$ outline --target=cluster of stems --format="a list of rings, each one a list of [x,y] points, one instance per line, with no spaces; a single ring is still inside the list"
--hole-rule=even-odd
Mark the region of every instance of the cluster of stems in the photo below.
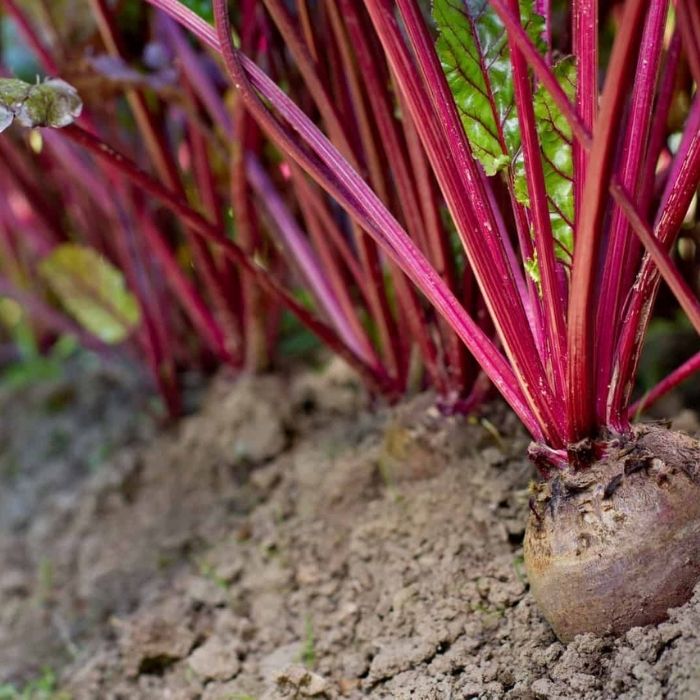
[[[624,433],[635,413],[700,368],[698,352],[636,404],[632,396],[644,339],[662,280],[700,334],[700,302],[672,259],[674,246],[700,180],[700,7],[692,0],[625,0],[600,88],[598,0],[571,0],[571,51],[576,67],[575,96],[570,100],[553,71],[552,9],[548,0],[533,3],[545,21],[545,53],[538,49],[522,24],[518,0],[488,0],[505,30],[529,205],[520,202],[503,172],[488,178],[473,153],[435,47],[435,34],[418,0],[333,0],[327,3],[239,0],[233,18],[227,0],[213,0],[213,26],[176,0],[142,0],[158,9],[151,17],[151,33],[177,74],[177,85],[154,96],[149,85],[133,84],[122,92],[137,132],[127,139],[88,105],[81,123],[45,136],[47,163],[70,174],[55,201],[39,206],[46,194],[33,183],[26,156],[5,139],[0,148],[19,164],[8,186],[32,204],[33,242],[39,253],[64,237],[50,206],[70,201],[70,215],[91,244],[119,263],[140,300],[146,320],[137,337],[165,391],[192,352],[204,352],[237,368],[263,368],[275,355],[283,313],[290,313],[357,370],[372,391],[393,399],[412,389],[433,386],[446,410],[471,410],[494,386],[522,420],[550,464],[565,464],[569,447],[606,429]],[[533,93],[544,87],[573,136],[573,249],[563,261],[553,234]],[[107,1],[89,0],[107,54],[121,66],[128,61]],[[48,73],[59,75],[62,67],[13,0],[1,0]],[[679,89],[691,98],[677,149],[669,150],[669,115]],[[12,206],[0,208],[0,232],[11,227]],[[97,216],[109,222],[109,228],[83,225]],[[188,346],[186,329],[196,330],[197,347]],[[527,270],[533,258],[540,272],[536,283]]]

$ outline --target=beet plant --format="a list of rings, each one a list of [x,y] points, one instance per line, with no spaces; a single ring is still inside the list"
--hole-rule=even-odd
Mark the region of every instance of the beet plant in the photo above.
[[[553,41],[553,13],[549,3],[508,0],[435,0],[432,10],[437,37],[417,0],[373,0],[331,3],[369,33],[370,21],[391,70],[380,95],[414,125],[495,331],[492,337],[470,314],[367,175],[348,155],[328,124],[327,134],[246,54],[240,40],[245,24],[233,34],[226,0],[213,0],[214,27],[176,0],[148,0],[184,25],[220,58],[245,109],[286,160],[305,171],[408,278],[451,327],[533,436],[530,455],[544,477],[534,490],[525,544],[526,562],[533,593],[557,633],[565,640],[580,632],[616,632],[661,619],[669,607],[687,599],[700,574],[696,553],[700,542],[700,451],[697,441],[658,425],[633,425],[632,388],[648,321],[661,279],[668,285],[696,329],[700,332],[700,305],[671,259],[675,241],[700,179],[700,101],[694,95],[677,148],[668,150],[668,115],[680,72],[688,65],[690,84],[698,82],[700,13],[694,2],[628,0],[621,6],[611,52],[601,77],[597,1],[576,0],[570,4],[571,42],[567,55]],[[309,91],[314,91],[326,60],[313,46],[318,7],[300,1],[292,13],[287,5],[265,0]],[[666,389],[698,368],[697,354],[662,385]],[[350,93],[345,95],[349,109],[360,109]]]
[[[198,203],[176,174],[158,166],[159,157],[128,157],[89,121],[67,126],[59,135],[83,148],[121,183],[165,207],[187,232],[187,246],[205,245],[215,261],[232,263],[244,303],[232,304],[240,339],[257,338],[264,315],[285,307],[359,371],[373,391],[395,398],[412,386],[435,385],[445,408],[466,410],[484,395],[483,376],[500,392],[533,437],[529,455],[543,478],[533,489],[525,541],[526,564],[533,594],[558,635],[565,640],[580,632],[616,632],[662,619],[669,607],[686,601],[700,575],[700,448],[697,441],[660,425],[634,423],[640,410],[700,368],[698,352],[638,402],[631,400],[645,335],[662,280],[700,333],[700,303],[673,261],[676,240],[700,181],[700,11],[694,0],[625,0],[606,18],[615,31],[611,48],[602,44],[597,0],[552,3],[542,0],[434,0],[430,10],[417,0],[245,1],[234,3],[234,29],[227,0],[213,0],[213,25],[180,0],[146,0],[157,8],[156,31],[185,84],[176,104],[163,99],[164,109],[205,137],[210,149],[199,148],[199,189],[212,195]],[[114,20],[105,2],[93,0],[106,46],[119,59]],[[208,161],[219,142],[231,160],[228,200]],[[157,134],[142,128],[150,111],[140,91],[128,96],[147,145]],[[671,126],[681,93],[690,103],[681,125]],[[235,228],[229,231],[221,219],[222,201],[230,202]],[[179,27],[195,36],[214,62],[194,49]],[[144,249],[156,251],[157,239],[142,234]]]

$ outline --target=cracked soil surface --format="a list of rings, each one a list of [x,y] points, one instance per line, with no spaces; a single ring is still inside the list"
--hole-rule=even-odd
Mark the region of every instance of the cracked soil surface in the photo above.
[[[487,412],[488,421],[441,417],[426,394],[395,408],[368,412],[363,394],[338,364],[319,374],[306,374],[293,380],[270,377],[232,381],[222,376],[212,384],[198,413],[152,438],[141,417],[134,426],[126,417],[140,416],[133,391],[117,400],[125,415],[108,413],[113,449],[103,461],[33,492],[22,501],[16,518],[3,521],[0,537],[0,679],[20,686],[47,666],[56,669],[62,696],[74,700],[280,700],[284,698],[483,698],[692,699],[700,697],[700,592],[661,625],[634,629],[618,640],[581,636],[567,646],[558,642],[533,603],[522,567],[522,541],[532,469],[525,457],[528,440],[512,416],[496,405]],[[6,498],[17,497],[17,470],[50,474],[80,459],[88,448],[72,437],[61,455],[22,450],[21,434],[46,442],[45,416],[35,409],[46,397],[27,392],[18,425],[4,431],[0,460],[21,453],[20,464],[2,472]],[[86,387],[81,384],[55,414],[87,424]],[[697,431],[697,420],[686,412],[678,427]],[[2,396],[3,412],[18,397]]]

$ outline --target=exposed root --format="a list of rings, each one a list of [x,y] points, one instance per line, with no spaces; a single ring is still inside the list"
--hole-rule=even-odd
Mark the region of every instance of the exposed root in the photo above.
[[[526,566],[535,598],[559,637],[565,641],[582,632],[619,634],[634,626],[665,620],[668,609],[687,602],[700,575],[700,446],[697,440],[655,425],[635,426],[631,435],[616,437],[607,444],[604,455],[587,469],[569,466],[535,488],[525,540]]]

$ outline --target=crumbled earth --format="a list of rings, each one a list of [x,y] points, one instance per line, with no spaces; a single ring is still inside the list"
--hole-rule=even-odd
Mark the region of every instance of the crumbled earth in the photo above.
[[[66,568],[61,549],[69,543],[59,535],[68,527],[72,527],[80,510],[86,484],[111,472],[113,479],[120,479],[121,449],[126,445],[143,443],[154,436],[158,415],[151,398],[142,390],[143,378],[123,363],[102,364],[95,356],[84,353],[48,370],[40,381],[4,382],[0,387],[0,583],[0,689],[4,681],[29,678],[45,666],[60,664],[68,659],[72,636],[82,623],[75,610],[62,604],[75,588],[74,572]]]
[[[444,418],[435,411],[431,395],[420,395],[398,407],[368,410],[365,396],[343,367],[335,362],[323,372],[288,380],[274,376],[233,380],[222,375],[213,383],[199,412],[152,439],[123,446],[69,489],[42,494],[29,520],[3,532],[0,579],[0,681],[25,682],[49,664],[57,671],[64,697],[76,700],[277,700],[297,698],[485,698],[690,699],[700,697],[700,593],[661,625],[633,630],[619,640],[582,636],[567,646],[558,642],[534,606],[524,577],[521,546],[532,470],[524,456],[529,440],[501,405],[489,406],[481,418]],[[686,411],[679,419],[686,431],[699,429],[695,415]],[[36,469],[49,468],[37,457]]]

